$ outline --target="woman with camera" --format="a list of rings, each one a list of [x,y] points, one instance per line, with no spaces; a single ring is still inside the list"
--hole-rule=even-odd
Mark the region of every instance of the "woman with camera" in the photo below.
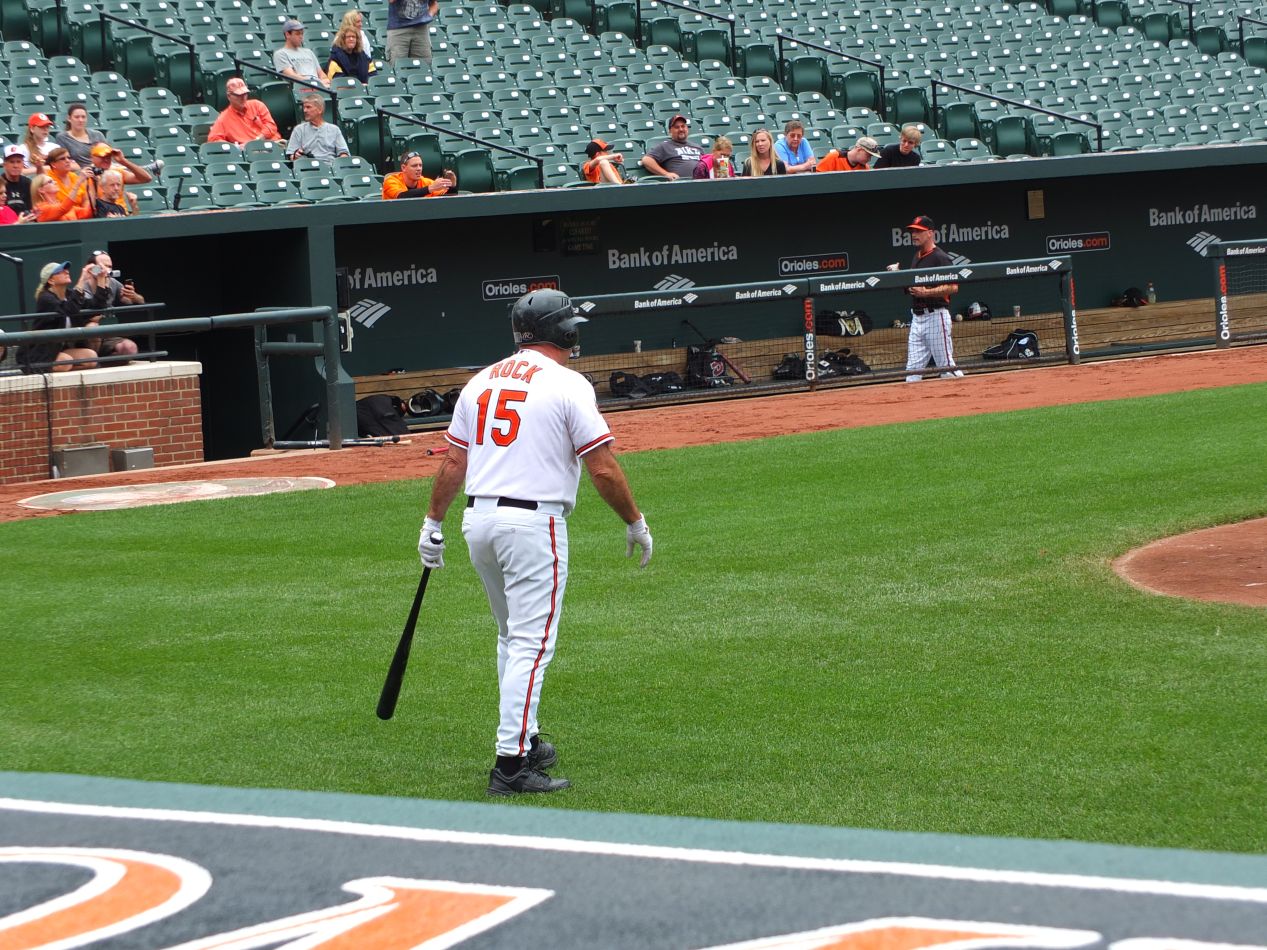
[[[40,280],[35,292],[36,309],[41,315],[34,320],[33,330],[63,329],[96,326],[100,320],[99,312],[84,317],[84,311],[107,306],[109,294],[109,275],[105,268],[95,264],[85,265],[77,282],[73,287],[68,262],[45,264],[40,273]],[[87,340],[64,340],[44,343],[27,343],[18,348],[17,360],[25,373],[93,368],[96,364],[92,361],[98,355]]]

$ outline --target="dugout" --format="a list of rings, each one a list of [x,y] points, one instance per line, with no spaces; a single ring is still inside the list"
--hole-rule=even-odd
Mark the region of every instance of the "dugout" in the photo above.
[[[335,268],[348,269],[354,347],[345,357],[347,393],[354,377],[483,364],[504,353],[509,339],[507,304],[531,286],[560,286],[573,295],[650,291],[681,292],[688,287],[875,271],[912,255],[901,227],[919,213],[935,218],[942,247],[967,262],[1069,255],[1075,264],[1079,309],[1102,306],[1125,287],[1153,283],[1162,301],[1211,298],[1210,265],[1202,253],[1213,242],[1261,237],[1264,199],[1261,175],[1267,144],[940,165],[911,170],[795,176],[779,179],[665,183],[464,196],[422,201],[203,212],[0,228],[0,250],[23,260],[28,297],[43,263],[54,260],[84,261],[91,249],[105,248],[149,300],[166,302],[165,317],[205,316],[271,306],[335,305]],[[201,361],[207,458],[242,456],[260,444],[250,332],[229,330],[159,340],[174,357]],[[586,352],[629,352],[635,339],[647,350],[685,345],[678,313],[651,310],[594,321],[585,333]],[[708,335],[783,336],[790,318],[767,301],[711,309],[693,318]],[[275,409],[279,429],[321,396],[325,381],[307,360],[273,370]],[[21,312],[13,264],[0,259],[0,312]]]

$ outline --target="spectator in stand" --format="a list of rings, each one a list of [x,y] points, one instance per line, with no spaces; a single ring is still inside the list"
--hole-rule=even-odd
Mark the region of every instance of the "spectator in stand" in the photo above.
[[[320,66],[315,53],[304,45],[305,26],[296,19],[287,19],[283,25],[285,45],[273,53],[273,63],[275,69],[290,78],[319,84],[327,88],[330,86],[329,77]]]
[[[68,107],[65,123],[66,129],[56,135],[56,143],[69,151],[73,162],[82,169],[87,168],[90,163],[90,150],[92,146],[105,141],[105,137],[100,131],[88,128],[88,113],[86,105],[80,102],[76,102]]]
[[[292,160],[303,157],[313,158],[325,162],[332,162],[336,158],[349,155],[349,149],[339,126],[324,121],[325,98],[319,94],[313,93],[304,97],[301,104],[304,121],[295,126],[285,150],[287,155]]]
[[[886,146],[880,150],[880,155],[873,167],[876,169],[902,167],[917,167],[921,162],[921,156],[917,150],[922,141],[922,134],[919,128],[913,125],[907,125],[902,128],[898,143]]]
[[[336,31],[336,34],[350,27],[356,30],[360,36],[361,42],[361,50],[368,58],[373,56],[373,47],[368,34],[364,28],[364,16],[361,10],[354,9],[345,12]]]
[[[114,270],[112,258],[107,252],[96,250],[91,253],[87,263],[99,265],[107,271],[109,294],[107,306],[111,307],[130,306],[144,304],[145,300],[143,296],[136,292],[133,280],[120,281],[118,272]]]
[[[357,79],[362,83],[368,83],[369,77],[375,70],[374,63],[364,51],[362,38],[364,34],[354,26],[342,26],[336,36],[327,68],[328,74],[332,79],[339,75],[346,75]]]
[[[39,174],[32,181],[33,208],[36,222],[67,221],[78,220],[92,216],[82,204],[82,189],[69,193],[65,192],[51,174]]]
[[[83,311],[88,308],[98,309],[105,306],[108,298],[107,273],[97,265],[85,265],[78,282],[73,288],[67,262],[46,264],[41,270],[35,293],[37,313],[46,314],[35,319],[32,330],[45,330],[97,325],[100,315],[85,317]],[[87,341],[75,340],[24,344],[18,349],[17,358],[25,373],[94,368],[95,362],[72,363],[73,359],[91,361],[99,354],[87,345]]]
[[[97,250],[92,252],[87,262],[89,267],[98,266],[104,270],[107,281],[107,294],[106,307],[115,307],[139,305],[146,303],[144,297],[135,291],[133,280],[119,281],[120,273],[114,269],[112,258],[107,252]],[[133,356],[139,351],[135,342],[124,337],[108,337],[88,341],[91,349],[103,356]],[[132,315],[125,314],[121,322],[130,322]]]
[[[435,179],[429,179],[423,176],[423,162],[420,154],[411,151],[402,156],[400,172],[388,174],[384,178],[382,188],[382,198],[386,200],[405,198],[426,198],[445,195],[455,184],[450,172],[445,172]]]
[[[219,114],[208,135],[208,142],[224,141],[234,143],[240,146],[254,140],[282,141],[275,121],[267,107],[262,101],[249,98],[250,88],[241,77],[232,77],[226,83],[225,89],[229,105]]]
[[[100,142],[90,148],[90,166],[86,169],[91,178],[99,178],[107,171],[114,169],[120,172],[125,184],[146,184],[153,181],[153,172],[162,170],[163,164],[160,160],[143,167],[138,165],[130,160],[119,150],[104,142]],[[96,199],[91,193],[94,189],[90,183],[89,187],[91,201]]]
[[[19,218],[32,212],[34,208],[31,179],[21,174],[26,157],[18,145],[5,145],[3,151],[3,168],[5,196],[4,206],[14,212]]]
[[[685,177],[691,177],[702,155],[702,149],[688,140],[690,121],[685,115],[677,114],[670,118],[667,127],[669,138],[658,144],[644,155],[641,161],[643,168],[655,175],[674,180]]]
[[[53,122],[45,113],[36,113],[30,116],[26,133],[20,146],[23,150],[25,158],[24,174],[35,174],[44,170],[48,154],[57,147],[56,141],[51,138],[50,133]]]
[[[57,186],[52,193],[39,178],[32,181],[32,191],[38,221],[69,220],[91,217],[91,210],[87,195],[88,176],[77,174],[68,150],[60,146],[49,153],[45,176]]]
[[[750,138],[749,155],[742,166],[741,175],[746,176],[787,175],[787,166],[774,152],[773,136],[767,129],[759,128],[753,132]]]
[[[786,123],[783,137],[775,144],[775,153],[786,164],[788,174],[794,174],[814,171],[815,161],[812,149],[804,139],[804,126],[800,121],[793,119]]]
[[[734,177],[735,173],[732,162],[733,146],[729,138],[720,134],[715,140],[710,154],[701,157],[693,173],[693,177],[697,179],[717,179]]]
[[[581,171],[585,180],[595,184],[605,182],[616,184],[624,184],[623,169],[623,154],[612,152],[608,143],[601,139],[595,138],[586,147],[587,161],[582,164]]]
[[[138,214],[139,210],[135,196],[125,191],[122,172],[112,168],[103,172],[97,183],[97,196],[94,201],[92,217],[99,218],[130,216]]]
[[[857,139],[855,145],[842,154],[839,149],[832,148],[817,165],[817,172],[870,170],[870,159],[879,156],[879,145],[876,139],[868,136],[863,136]]]
[[[438,14],[438,0],[388,0],[386,55],[387,61],[393,63],[399,59],[422,59],[430,66],[433,57],[429,31],[431,22]]]

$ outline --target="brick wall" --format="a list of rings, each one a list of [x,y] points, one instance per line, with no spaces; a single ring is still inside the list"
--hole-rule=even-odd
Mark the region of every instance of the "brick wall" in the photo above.
[[[152,447],[156,466],[203,461],[203,450],[198,363],[158,363],[87,371],[0,378],[0,484],[48,478],[48,426],[51,415],[53,450],[102,443],[112,448]]]

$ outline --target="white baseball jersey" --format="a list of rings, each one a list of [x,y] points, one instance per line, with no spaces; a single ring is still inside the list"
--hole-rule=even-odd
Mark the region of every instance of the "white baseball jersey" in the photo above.
[[[465,489],[469,497],[501,497],[562,503],[565,515],[574,508],[580,473],[580,457],[614,439],[598,408],[593,387],[582,375],[529,348],[476,373],[462,390],[445,438],[468,452]]]

